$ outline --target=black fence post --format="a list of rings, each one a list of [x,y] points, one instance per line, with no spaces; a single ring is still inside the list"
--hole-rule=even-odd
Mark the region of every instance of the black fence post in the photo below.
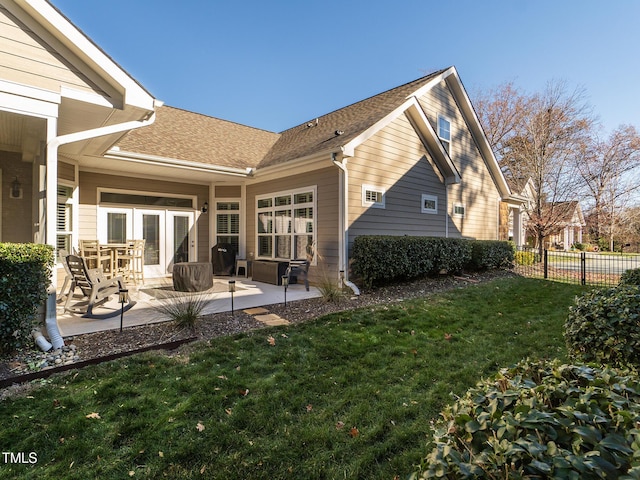
[[[546,249],[544,250],[543,261],[543,265],[544,273],[543,278],[546,279],[548,278],[548,250]]]
[[[586,285],[586,254],[585,252],[581,252],[581,285]]]

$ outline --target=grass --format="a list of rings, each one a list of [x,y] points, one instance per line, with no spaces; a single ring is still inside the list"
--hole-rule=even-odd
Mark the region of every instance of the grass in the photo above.
[[[37,454],[36,464],[0,464],[0,478],[74,479],[171,478],[272,479],[383,479],[406,478],[426,454],[430,423],[453,395],[459,395],[481,378],[524,358],[566,358],[562,330],[568,307],[584,287],[521,278],[499,280],[417,300],[329,315],[301,325],[275,328],[207,342],[171,357],[149,353],[89,368],[53,380],[25,397],[0,402],[0,448],[3,452]]]

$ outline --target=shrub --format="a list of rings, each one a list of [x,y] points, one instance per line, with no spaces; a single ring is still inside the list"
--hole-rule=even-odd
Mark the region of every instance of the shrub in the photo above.
[[[640,287],[633,285],[625,285],[617,287],[588,292],[577,298],[574,306],[570,307],[570,311],[565,324],[565,338],[570,356],[581,361],[590,362],[608,363],[616,365],[623,365],[627,364],[640,365]]]
[[[407,280],[436,274],[442,271],[449,273],[459,273],[470,264],[472,248],[470,240],[446,238],[401,236],[358,236],[354,242],[352,252],[353,261],[352,265],[353,273],[361,278],[366,286],[378,285],[400,280]]]
[[[37,308],[44,305],[47,297],[47,289],[50,284],[54,259],[52,247],[47,245],[0,243],[0,351],[4,354],[24,346],[31,341],[31,330],[35,324]]]
[[[197,321],[201,316],[203,310],[208,303],[202,294],[186,294],[178,295],[171,294],[163,298],[159,298],[159,303],[154,307],[157,312],[173,320],[178,327],[187,328],[191,330],[195,330]]]
[[[514,260],[517,265],[530,266],[535,263],[535,256],[534,252],[528,251],[516,251],[514,255]]]
[[[640,285],[640,268],[635,269],[629,269],[622,273],[619,284],[622,285]]]
[[[522,362],[511,369],[503,369],[493,380],[483,381],[442,412],[442,418],[435,426],[433,448],[424,463],[422,472],[414,475],[423,478],[476,479],[515,478],[560,478],[564,479],[613,478],[628,474],[628,478],[638,478],[640,471],[636,458],[640,455],[640,431],[635,427],[640,415],[640,382],[636,373],[609,367],[598,368],[581,365],[561,365],[559,361],[534,363]]]
[[[514,246],[508,242],[488,240],[484,241],[471,241],[472,249],[471,267],[477,270],[498,269],[509,269],[514,267]]]

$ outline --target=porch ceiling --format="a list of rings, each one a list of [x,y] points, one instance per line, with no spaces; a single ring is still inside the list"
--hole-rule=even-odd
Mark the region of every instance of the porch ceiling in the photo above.
[[[10,112],[0,111],[0,150],[14,152],[22,153],[23,157],[23,161],[31,162],[39,151],[40,141],[45,138],[46,126],[46,122],[43,118],[30,117]]]

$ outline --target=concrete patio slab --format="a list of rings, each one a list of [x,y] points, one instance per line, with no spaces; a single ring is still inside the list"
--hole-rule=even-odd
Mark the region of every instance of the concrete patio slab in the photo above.
[[[214,288],[204,292],[183,294],[171,291],[171,276],[159,279],[151,279],[139,288],[128,284],[129,294],[137,304],[123,314],[123,328],[169,321],[167,317],[158,312],[157,308],[167,295],[196,295],[208,302],[203,311],[204,315],[231,311],[231,294],[228,290],[228,282],[231,278],[236,281],[236,291],[233,295],[234,310],[242,311],[284,302],[284,287],[257,282],[250,279],[231,277],[214,277]],[[98,319],[84,318],[78,314],[65,313],[63,304],[59,304],[57,310],[57,319],[60,332],[63,337],[73,336],[107,330],[120,329],[120,305],[116,294],[109,302],[95,310],[96,313],[104,313],[111,309],[116,316],[106,319]],[[289,285],[287,292],[287,302],[310,298],[321,297],[320,291],[313,287],[307,292],[303,285]]]

